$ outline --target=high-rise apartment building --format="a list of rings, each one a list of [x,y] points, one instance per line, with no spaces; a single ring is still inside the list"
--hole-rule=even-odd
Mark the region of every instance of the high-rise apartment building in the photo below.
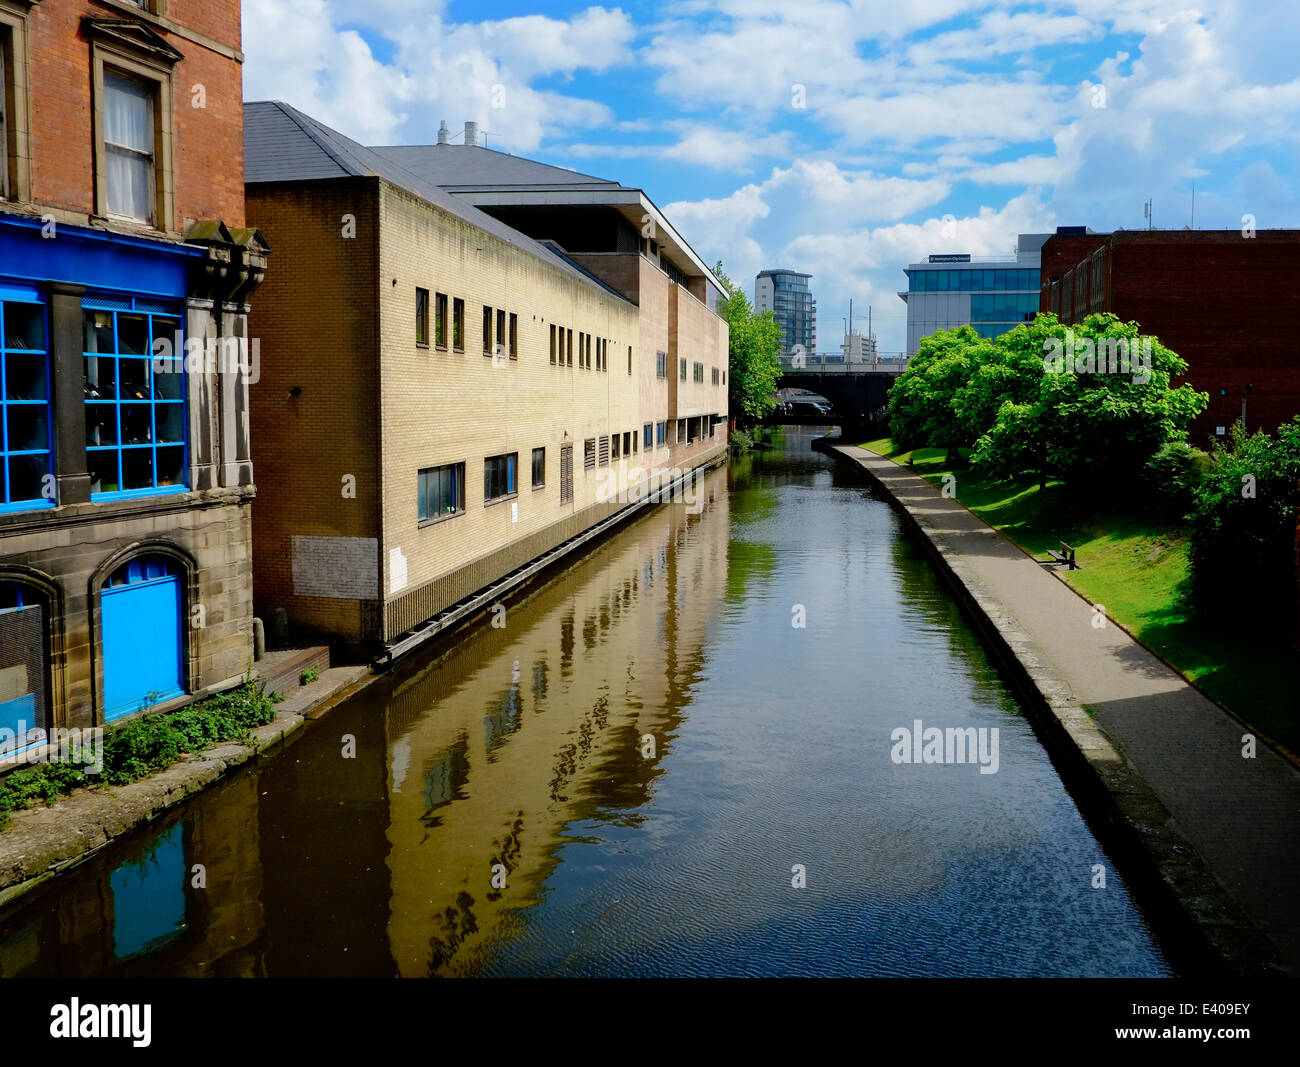
[[[754,306],[757,312],[772,311],[782,331],[782,355],[789,355],[799,344],[807,356],[816,353],[816,303],[809,286],[811,275],[785,269],[762,270],[756,277]]]

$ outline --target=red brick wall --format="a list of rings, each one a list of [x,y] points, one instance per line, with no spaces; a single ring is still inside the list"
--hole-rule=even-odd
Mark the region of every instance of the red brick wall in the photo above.
[[[1248,240],[1235,231],[1155,233],[1116,233],[1112,248],[1112,309],[1122,320],[1135,320],[1188,362],[1187,382],[1210,395],[1210,407],[1192,428],[1193,443],[1204,444],[1203,437],[1240,418],[1242,385],[1254,384],[1247,406],[1247,428],[1271,431],[1300,411],[1300,349],[1295,328],[1300,315],[1300,231],[1261,231]]]
[[[1241,416],[1241,386],[1254,385],[1247,407],[1247,428],[1271,431],[1300,411],[1300,344],[1294,327],[1300,316],[1300,231],[1259,231],[1250,239],[1235,231],[1156,231],[1119,231],[1109,236],[1053,237],[1044,244],[1042,274],[1045,288],[1054,276],[1066,276],[1091,249],[1107,243],[1109,286],[1105,306],[1124,321],[1135,320],[1189,363],[1185,380],[1211,396],[1208,409],[1191,427],[1192,442],[1202,447],[1218,426],[1228,427]],[[1039,307],[1049,308],[1046,287]]]
[[[116,8],[83,0],[46,0],[31,10],[29,56],[32,139],[32,197],[36,204],[89,215],[94,206],[90,44],[81,31],[82,16],[101,18],[129,17]],[[179,231],[185,218],[220,218],[230,226],[244,226],[243,187],[242,64],[235,60],[144,17],[144,21],[185,58],[174,66],[173,97],[175,212],[172,228]],[[167,18],[234,50],[240,44],[240,5],[238,0],[206,0],[202,3],[172,3]],[[206,91],[206,108],[192,107],[192,88],[201,83]]]

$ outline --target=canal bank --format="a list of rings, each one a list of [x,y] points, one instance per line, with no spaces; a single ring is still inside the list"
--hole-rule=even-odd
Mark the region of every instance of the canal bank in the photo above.
[[[275,759],[257,760],[0,914],[0,976],[778,975],[1158,977],[1174,972],[1108,843],[1094,832],[941,575],[858,467],[810,450],[811,434],[790,429],[767,448],[706,477],[699,510],[676,504],[649,510],[511,603],[502,627],[481,626],[439,649],[422,651],[303,728]],[[893,734],[919,717],[926,725],[998,736],[998,768],[894,761]],[[1109,873],[1105,893],[1089,885],[1098,864]],[[846,632],[870,640],[846,646]]]
[[[8,827],[0,832],[0,908],[49,882],[53,878],[93,857],[119,839],[151,823],[252,760],[269,755],[297,733],[308,719],[318,718],[421,647],[443,647],[466,636],[489,609],[518,597],[535,583],[547,580],[647,509],[668,501],[685,499],[690,504],[703,476],[726,461],[725,445],[696,458],[703,462],[658,484],[655,492],[634,498],[614,514],[449,607],[370,666],[350,664],[331,668],[276,706],[276,717],[267,725],[251,730],[246,741],[229,741],[183,756],[168,768],[133,783],[114,787],[94,786],[73,791],[52,805],[13,811]]]
[[[1141,885],[1139,890],[1177,940],[1202,947],[1191,954],[1191,969],[1213,974],[1220,964],[1228,974],[1253,977],[1294,975],[1300,959],[1300,932],[1295,895],[1297,827],[1300,823],[1300,777],[1286,761],[1262,744],[1252,760],[1242,758],[1241,726],[1133,639],[1013,543],[926,480],[867,450],[823,440],[818,446],[864,469],[927,551],[1010,679],[1082,805],[1107,827]]]

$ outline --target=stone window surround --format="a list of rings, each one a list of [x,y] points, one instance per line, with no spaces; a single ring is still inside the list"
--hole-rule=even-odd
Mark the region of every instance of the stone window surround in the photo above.
[[[92,33],[90,40],[92,75],[92,112],[94,163],[94,208],[96,217],[120,226],[138,228],[144,232],[177,237],[182,233],[176,228],[173,108],[173,70],[170,62],[131,48],[129,43]],[[155,158],[154,163],[154,219],[146,222],[109,215],[107,211],[107,192],[104,178],[106,158],[104,138],[104,66],[123,74],[155,85],[154,109]]]

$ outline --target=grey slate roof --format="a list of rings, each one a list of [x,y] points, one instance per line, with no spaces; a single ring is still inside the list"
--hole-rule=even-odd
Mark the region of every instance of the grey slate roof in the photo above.
[[[395,160],[353,140],[280,101],[258,101],[244,104],[245,183],[305,181],[368,175],[378,176],[443,210],[560,269],[615,296],[625,298],[563,256],[421,177]],[[526,163],[572,176],[572,172],[522,160]],[[493,157],[515,158],[492,152]]]
[[[484,186],[598,186],[621,188],[620,183],[560,167],[478,146],[434,145],[376,146],[372,150],[389,160],[429,178],[444,187],[473,188]]]

